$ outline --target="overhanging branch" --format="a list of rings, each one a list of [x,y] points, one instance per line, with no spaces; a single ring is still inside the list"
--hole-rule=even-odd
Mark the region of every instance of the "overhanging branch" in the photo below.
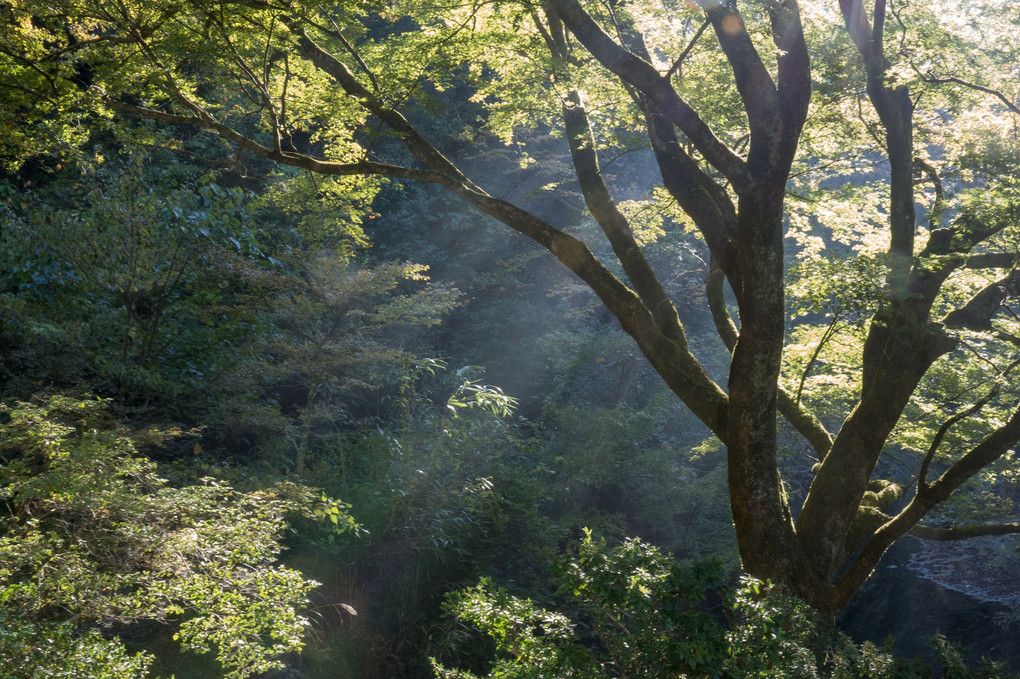
[[[353,163],[340,163],[298,153],[279,150],[263,145],[210,117],[183,116],[117,101],[102,93],[101,100],[111,108],[153,120],[180,125],[187,125],[209,130],[234,143],[240,148],[274,161],[320,174],[340,176],[374,175],[437,183],[443,183],[443,179],[437,172],[369,161],[361,161]]]
[[[348,67],[318,45],[303,32],[298,40],[300,53],[315,66],[330,76],[344,91],[394,132],[410,152],[429,168],[430,180],[444,186],[478,209],[538,243],[547,249],[591,288],[620,322],[624,330],[634,338],[642,352],[672,389],[696,415],[723,441],[727,439],[728,398],[693,355],[678,321],[674,333],[664,333],[657,322],[655,316],[636,293],[608,270],[582,241],[554,227],[537,216],[504,200],[491,196],[471,181],[398,111],[390,107],[358,81]]]

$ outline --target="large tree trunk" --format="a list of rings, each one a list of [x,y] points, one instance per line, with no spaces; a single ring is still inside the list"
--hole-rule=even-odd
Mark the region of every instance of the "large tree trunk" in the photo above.
[[[732,355],[728,385],[730,398],[726,444],[731,505],[742,563],[747,570],[758,577],[788,583],[794,574],[803,573],[802,560],[777,462],[777,419],[778,385],[785,331],[784,320],[782,225],[782,189],[740,200],[738,226],[742,246],[736,253],[734,266],[740,273],[740,280],[749,283],[735,291],[739,309],[740,331]]]

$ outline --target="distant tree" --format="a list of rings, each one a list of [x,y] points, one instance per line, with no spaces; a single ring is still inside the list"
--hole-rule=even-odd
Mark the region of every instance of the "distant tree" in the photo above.
[[[0,219],[0,268],[5,272],[0,288],[0,312],[20,331],[22,347],[8,347],[5,377],[12,390],[28,379],[66,386],[81,384],[131,405],[152,401],[193,400],[209,390],[216,377],[237,360],[242,336],[248,341],[257,322],[252,310],[259,270],[254,260],[265,261],[252,202],[245,192],[151,167],[159,154],[134,153],[103,163],[96,172],[70,173],[47,186],[28,186],[14,193]]]
[[[296,388],[303,396],[291,442],[294,449],[294,471],[299,475],[304,473],[312,434],[316,421],[337,423],[344,420],[339,395],[358,387],[372,387],[373,376],[412,358],[411,349],[401,347],[395,336],[402,330],[426,328],[438,324],[441,317],[457,304],[458,291],[446,286],[427,286],[427,266],[409,263],[389,263],[361,270],[333,253],[305,263],[304,277],[279,302],[271,322],[278,331],[267,337],[260,348],[264,357],[258,369],[264,379],[274,382],[276,387]],[[408,295],[396,290],[400,284],[419,286]]]
[[[677,3],[620,2],[323,4],[275,0],[165,1],[25,0],[2,7],[3,140],[16,155],[73,153],[89,135],[139,119],[155,124],[130,128],[133,140],[210,154],[242,169],[255,156],[322,175],[431,181],[545,247],[597,294],[665,382],[726,447],[732,512],[743,565],[752,575],[785,585],[818,608],[832,612],[844,606],[891,544],[911,530],[942,539],[1020,531],[1017,523],[926,529],[920,521],[989,465],[1005,459],[1020,437],[1020,396],[1011,383],[1020,326],[1011,308],[1017,259],[1017,93],[1013,65],[1018,17],[1007,3],[894,3],[772,1]],[[662,229],[693,229],[712,268],[704,293],[731,359],[724,385],[712,377],[697,357],[673,301],[643,253],[644,237],[614,194],[608,152],[651,148],[662,182],[649,196],[664,210],[676,208]],[[566,228],[499,198],[499,182],[486,190],[439,150],[443,140],[476,145],[490,132],[512,145],[519,127],[547,127],[566,137],[576,182],[616,257],[604,262]],[[778,465],[780,413],[808,443],[815,459],[811,487],[798,511],[791,508]],[[884,452],[896,447],[917,454],[908,500],[887,515],[901,488],[874,476]],[[831,272],[858,271],[862,276],[797,277],[811,267],[785,268],[824,249],[835,259]],[[787,286],[821,301],[788,336]],[[440,98],[457,87],[473,106],[444,111]],[[739,321],[731,320],[724,292],[729,285]]]

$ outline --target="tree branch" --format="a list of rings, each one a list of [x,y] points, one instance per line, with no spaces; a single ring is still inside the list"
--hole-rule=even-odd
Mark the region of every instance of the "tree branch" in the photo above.
[[[938,221],[942,213],[944,206],[944,189],[942,180],[934,166],[919,157],[914,159],[915,170],[919,171],[925,175],[933,184],[935,191],[935,198],[932,206],[930,210],[929,223],[929,230],[934,231],[937,227]]]
[[[832,446],[832,436],[820,421],[793,396],[784,388],[780,386],[778,396],[778,410],[792,427],[807,440],[820,459],[824,459]],[[738,338],[738,331],[726,306],[724,292],[724,275],[716,260],[712,258],[706,283],[706,295],[717,331],[727,349],[732,352]]]
[[[779,86],[774,83],[769,71],[752,42],[742,18],[731,3],[705,2],[702,7],[713,24],[717,38],[731,68],[746,113],[750,131],[748,162],[758,170],[759,178],[780,181],[784,187],[807,111],[811,92],[809,59],[796,0],[771,5],[769,10],[774,42],[779,53],[778,68]]]
[[[947,327],[964,328],[977,331],[986,331],[991,329],[991,319],[1001,307],[1003,303],[1015,288],[1018,276],[1017,272],[1013,271],[1005,276],[991,283],[970,298],[965,305],[948,313],[942,321]]]
[[[1017,253],[1000,252],[993,252],[989,253],[980,253],[968,256],[964,263],[964,267],[970,269],[1004,269],[1017,267],[1018,261],[1018,257]]]
[[[835,313],[830,323],[827,327],[809,359],[807,364],[804,369],[798,382],[798,387],[795,394],[795,402],[800,403],[804,386],[812,368],[818,359],[821,352],[825,345],[835,334],[836,329],[841,318],[839,313]]]
[[[778,410],[783,416],[808,442],[821,461],[825,459],[833,445],[833,438],[831,434],[817,417],[794,398],[785,387],[779,387],[778,396]]]
[[[996,524],[961,526],[942,528],[919,525],[914,526],[908,533],[927,540],[944,541],[952,541],[984,536],[996,536],[1020,533],[1020,523],[1002,523]]]
[[[595,142],[581,93],[573,89],[568,95],[568,101],[563,110],[564,123],[574,169],[586,203],[591,213],[604,232],[631,283],[646,306],[652,313],[661,331],[672,338],[683,333],[675,307],[650,266],[634,236],[628,221],[615,204],[603,179],[595,149]]]
[[[1001,392],[1001,383],[996,383],[990,391],[983,397],[966,409],[952,416],[941,425],[933,438],[928,451],[923,460],[917,477],[917,493],[922,494],[928,490],[927,477],[928,471],[940,444],[951,427],[962,420],[978,412]]]
[[[1007,209],[1003,210],[996,207],[985,212],[981,204],[969,206],[954,219],[951,226],[933,230],[930,234],[929,241],[920,255],[922,257],[951,254],[967,254],[979,244],[998,233],[1016,224],[1020,217],[1020,205],[1012,205]]]
[[[688,44],[673,63],[671,67],[663,77],[670,79],[678,70],[684,61],[693,49],[704,32],[711,24],[711,20],[705,20],[698,29]]]
[[[844,18],[845,24],[852,40],[870,68],[875,53],[872,29],[861,0],[839,0],[839,5]],[[880,59],[882,52],[878,52]]]
[[[917,527],[920,521],[932,508],[946,499],[966,481],[983,468],[995,461],[1020,441],[1020,408],[1016,408],[1006,423],[995,431],[956,462],[934,482],[926,486],[923,492],[917,493],[911,501],[900,513],[883,524],[867,542],[854,562],[846,570],[832,590],[830,604],[838,609],[845,605],[853,594],[870,575],[881,558],[892,543]]]
[[[716,330],[727,349],[731,352],[736,344],[739,333],[726,304],[724,283],[725,275],[717,259],[712,255],[709,265],[709,270],[706,280],[706,297]]]
[[[948,76],[940,77],[930,73],[921,77],[924,82],[935,84],[940,84],[953,83],[991,95],[998,99],[1012,112],[1020,115],[1020,107],[1007,98],[1004,94],[997,90],[976,84],[954,76]]]
[[[633,337],[644,354],[670,387],[699,418],[723,441],[727,439],[728,397],[708,375],[692,353],[678,320],[672,334],[664,334],[652,312],[642,303],[641,298],[608,270],[580,240],[561,231],[529,212],[488,194],[469,180],[454,164],[443,155],[399,112],[387,106],[375,95],[359,83],[347,66],[323,50],[304,33],[298,41],[301,54],[318,68],[331,76],[348,95],[356,98],[359,104],[382,121],[399,136],[406,148],[429,168],[430,180],[446,187],[475,207],[542,245],[588,285],[620,322],[624,330]]]
[[[293,152],[278,150],[263,145],[218,122],[208,114],[202,117],[176,115],[157,110],[116,101],[95,87],[100,94],[102,101],[113,109],[150,119],[177,125],[186,125],[209,130],[234,143],[240,148],[274,161],[320,174],[340,176],[375,175],[437,183],[442,183],[442,178],[433,171],[409,168],[401,166],[368,161],[361,161],[353,163],[340,163]]]
[[[633,337],[644,355],[682,401],[723,441],[727,440],[728,397],[708,375],[692,353],[682,332],[677,337],[669,337],[660,330],[653,316],[637,295],[607,270],[581,241],[553,227],[530,213],[502,200],[490,196],[479,189],[453,182],[444,182],[446,186],[472,205],[547,248],[552,254],[585,282],[598,296],[619,321],[624,330]]]
[[[750,124],[753,138],[759,127],[776,123],[774,112],[779,109],[778,92],[772,78],[751,41],[741,16],[728,2],[704,3],[703,8],[712,24],[719,42],[734,74],[735,82]]]
[[[796,0],[785,0],[777,5],[770,5],[770,17],[775,45],[778,51],[777,62],[778,88],[784,120],[784,135],[795,145],[805,120],[811,97],[811,83],[810,60],[799,11],[799,7]]]
[[[884,28],[885,0],[876,0],[874,29],[870,26],[862,0],[838,0],[845,22],[854,42],[865,61],[868,96],[886,131],[885,145],[891,168],[890,193],[890,230],[891,236],[889,253],[892,257],[889,280],[893,293],[900,296],[906,293],[909,259],[913,252],[914,225],[912,123],[913,104],[906,85],[890,86],[885,77],[890,65],[882,50],[882,35]]]
[[[734,259],[732,251],[734,247],[732,236],[736,223],[737,211],[727,191],[704,172],[693,158],[685,152],[676,135],[674,127],[663,117],[646,105],[645,115],[649,138],[663,181],[663,186],[692,220],[704,237],[711,253],[735,290],[740,286],[739,273],[732,265]]]
[[[643,94],[669,122],[679,127],[709,163],[725,176],[738,192],[746,189],[748,185],[745,163],[739,156],[719,140],[703,120],[677,93],[666,79],[651,65],[615,42],[583,9],[576,0],[551,0],[550,4],[556,11],[570,31],[603,66]]]

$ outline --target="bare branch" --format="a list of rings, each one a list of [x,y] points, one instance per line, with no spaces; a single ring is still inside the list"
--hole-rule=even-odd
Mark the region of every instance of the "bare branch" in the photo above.
[[[996,383],[990,391],[983,397],[966,409],[952,416],[941,425],[933,438],[928,451],[923,460],[917,477],[917,493],[922,494],[928,490],[927,477],[928,471],[940,444],[951,427],[962,420],[978,412],[1001,392],[1001,383]]]
[[[802,393],[807,379],[823,348],[834,335],[841,319],[841,315],[837,313],[827,327],[809,359],[800,377],[795,395],[795,400],[798,405],[801,401]]]

